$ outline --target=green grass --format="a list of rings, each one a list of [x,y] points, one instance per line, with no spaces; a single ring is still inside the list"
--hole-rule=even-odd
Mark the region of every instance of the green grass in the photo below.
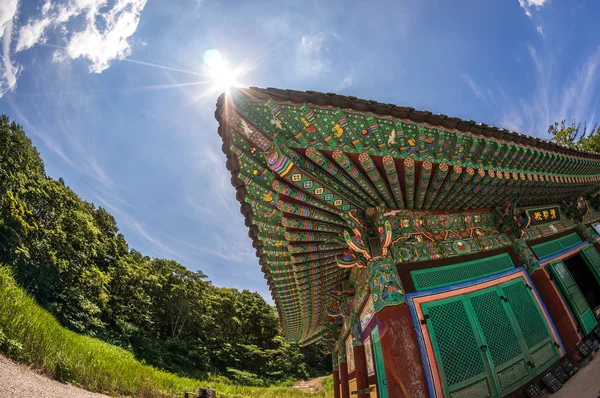
[[[39,370],[58,380],[71,383],[91,391],[101,392],[114,396],[156,397],[175,396],[182,397],[184,391],[196,391],[199,386],[211,387],[215,389],[218,397],[275,397],[288,398],[303,397],[324,398],[326,394],[310,394],[283,387],[262,388],[230,385],[217,382],[195,380],[176,376],[142,364],[136,360],[130,352],[96,339],[77,334],[66,329],[57,322],[52,315],[43,309],[16,284],[8,267],[0,265],[0,351],[13,359],[30,364]]]
[[[329,376],[323,380],[322,385],[327,397],[333,397],[334,389],[334,385],[333,376],[331,375]]]

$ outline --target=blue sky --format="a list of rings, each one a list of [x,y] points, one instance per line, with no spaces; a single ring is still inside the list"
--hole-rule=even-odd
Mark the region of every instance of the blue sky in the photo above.
[[[255,290],[270,297],[244,224],[225,163],[213,113],[219,89],[206,63],[215,68],[214,55],[219,53],[243,85],[334,92],[457,116],[544,137],[549,123],[565,118],[591,122],[600,118],[598,99],[600,54],[600,2],[588,1],[528,0],[469,1],[322,1],[72,0],[68,1],[0,0],[0,33],[2,38],[0,70],[0,111],[23,125],[42,155],[49,175],[61,178],[82,197],[113,212],[130,245],[148,255],[175,259],[193,270],[200,269],[217,285]]]

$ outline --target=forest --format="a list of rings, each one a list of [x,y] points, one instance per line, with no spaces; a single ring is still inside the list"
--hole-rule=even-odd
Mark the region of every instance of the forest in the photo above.
[[[268,385],[327,374],[332,366],[330,356],[322,354],[316,346],[300,347],[283,339],[276,310],[256,292],[214,286],[201,271],[192,271],[172,260],[149,257],[129,247],[113,216],[103,208],[82,200],[60,177],[57,181],[47,175],[40,155],[22,128],[4,115],[0,119],[0,263],[10,267],[18,284],[65,327],[80,334],[95,337],[130,351],[142,362],[179,375],[202,379],[208,375],[222,377],[234,383],[249,385]]]

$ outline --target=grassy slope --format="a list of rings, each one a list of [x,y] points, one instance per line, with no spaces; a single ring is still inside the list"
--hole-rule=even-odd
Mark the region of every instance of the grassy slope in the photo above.
[[[205,382],[176,376],[141,364],[127,351],[99,340],[74,333],[65,329],[54,319],[52,315],[37,305],[34,300],[16,285],[9,268],[0,265],[0,349],[14,359],[26,362],[59,380],[72,383],[88,390],[116,395],[128,395],[145,397],[182,396],[183,391],[195,391],[199,385],[213,387],[220,397],[304,397],[323,398],[326,394],[309,394],[297,392],[290,388],[263,388],[235,386],[212,382]]]

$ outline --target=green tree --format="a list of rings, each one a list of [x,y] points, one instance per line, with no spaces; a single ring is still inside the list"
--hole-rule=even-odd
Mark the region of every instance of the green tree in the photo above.
[[[65,326],[79,333],[95,336],[128,349],[141,359],[157,367],[191,377],[203,377],[207,372],[223,374],[240,383],[267,384],[294,378],[304,378],[327,373],[330,365],[329,355],[323,355],[314,347],[301,348],[282,338],[276,310],[257,293],[213,286],[201,271],[193,272],[173,260],[151,258],[129,247],[124,236],[120,233],[115,218],[105,209],[83,200],[60,178],[55,180],[47,176],[40,156],[20,126],[1,115],[0,120],[0,263],[11,266],[18,283]]]
[[[575,119],[569,126],[564,119],[560,122],[556,122],[548,127],[548,132],[556,143],[566,146],[570,148],[594,152],[600,152],[600,128],[597,123],[588,131],[588,127],[586,123],[581,129],[581,123],[577,123]]]

